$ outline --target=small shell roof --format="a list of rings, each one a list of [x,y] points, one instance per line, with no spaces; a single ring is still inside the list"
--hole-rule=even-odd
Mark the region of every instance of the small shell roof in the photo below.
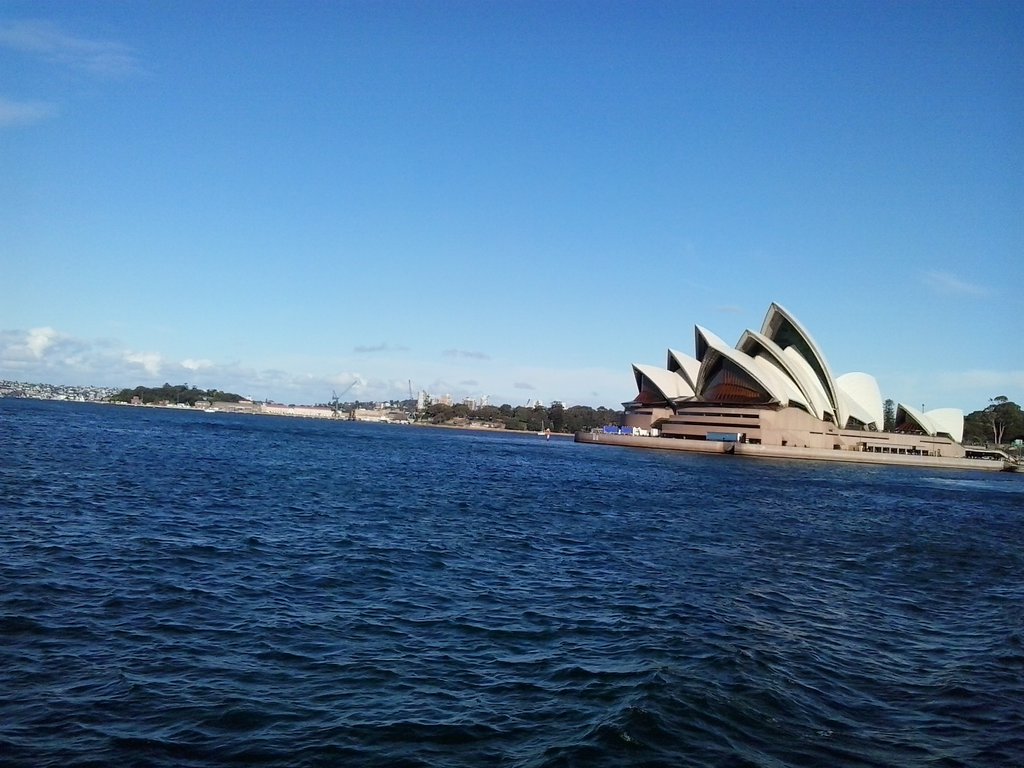
[[[652,365],[634,364],[633,367],[637,385],[638,391],[642,389],[643,379],[646,378],[662,395],[667,400],[672,400],[694,396],[694,391],[683,377],[672,371]]]
[[[908,419],[914,423],[926,434],[930,436],[947,435],[957,442],[962,442],[964,423],[963,413],[960,409],[950,408],[943,408],[922,412],[901,402],[897,408],[896,419],[897,425],[904,423]]]

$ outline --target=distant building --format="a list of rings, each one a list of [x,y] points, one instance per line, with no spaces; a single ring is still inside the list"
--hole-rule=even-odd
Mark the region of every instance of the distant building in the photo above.
[[[237,402],[229,401],[217,401],[213,403],[213,407],[220,411],[239,413],[256,413],[260,412],[260,404],[252,402],[251,400],[241,400]]]
[[[334,413],[333,409],[329,407],[317,406],[287,405],[272,403],[263,403],[260,408],[260,413],[271,415],[276,415],[309,418],[334,418]]]
[[[405,424],[409,423],[409,414],[400,409],[385,407],[377,407],[370,409],[366,409],[358,408],[353,410],[351,414],[351,420],[365,422],[390,423],[400,423]]]

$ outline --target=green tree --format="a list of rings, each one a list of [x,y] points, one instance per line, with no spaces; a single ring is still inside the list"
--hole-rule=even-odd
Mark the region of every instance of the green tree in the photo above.
[[[564,431],[565,423],[565,409],[561,404],[557,404],[548,409],[548,427],[554,432],[560,432]]]
[[[964,422],[964,442],[1003,444],[1024,437],[1024,413],[1019,405],[1011,401],[1004,394],[991,399],[988,406],[982,410],[974,411],[966,416]]]
[[[1021,409],[1017,404],[1012,402],[1003,394],[990,399],[990,405],[985,408],[986,420],[992,430],[993,442],[998,445],[1003,443],[1008,431],[1017,432],[1020,428],[1020,423],[1022,418]]]
[[[431,405],[428,409],[428,414],[432,423],[437,424],[443,424],[452,418],[452,406],[440,403],[436,403]]]
[[[891,399],[887,399],[884,401],[883,412],[883,431],[888,432],[893,432],[895,429],[895,424],[896,410],[894,401]]]
[[[479,420],[488,422],[499,420],[500,414],[500,410],[498,407],[491,405],[487,405],[479,408],[475,414]]]
[[[204,391],[188,384],[176,385],[165,383],[160,387],[152,388],[140,386],[130,389],[125,389],[110,398],[113,401],[130,402],[134,397],[138,397],[144,404],[166,402],[170,403],[194,405],[198,400],[225,401],[237,402],[243,399],[240,395],[216,390]]]
[[[985,421],[984,411],[976,411],[964,417],[964,423],[963,444],[986,444],[990,439],[990,427]]]
[[[523,424],[521,428],[527,431],[540,431],[545,426],[546,412],[542,407],[534,407],[518,406],[514,411],[513,415],[514,421]]]
[[[622,412],[601,408],[596,409],[586,406],[575,406],[566,408],[559,404],[546,409],[541,406],[512,406],[506,403],[498,407],[491,405],[482,407],[476,411],[470,411],[468,407],[461,404],[450,406],[435,403],[428,406],[417,414],[417,420],[439,424],[449,423],[454,419],[465,419],[484,422],[502,422],[507,430],[539,432],[543,429],[549,429],[553,432],[569,433],[621,422]]]

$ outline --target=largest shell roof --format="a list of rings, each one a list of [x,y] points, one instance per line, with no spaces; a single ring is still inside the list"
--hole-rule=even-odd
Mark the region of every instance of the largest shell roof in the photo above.
[[[711,402],[709,383],[723,362],[740,371],[754,388],[764,393],[770,404],[798,407],[824,421],[830,421],[841,427],[861,426],[870,430],[883,430],[884,409],[879,388],[873,376],[860,371],[834,376],[822,349],[795,316],[777,303],[771,303],[759,332],[746,330],[735,347],[731,347],[710,331],[700,326],[695,326],[695,356],[691,357],[674,349],[669,349],[665,369],[635,363],[633,369],[639,393],[655,392],[666,402],[679,403],[691,400]],[[963,432],[963,413],[955,409],[939,409],[922,413],[900,403],[896,415],[897,427],[933,435],[946,435],[959,442]]]

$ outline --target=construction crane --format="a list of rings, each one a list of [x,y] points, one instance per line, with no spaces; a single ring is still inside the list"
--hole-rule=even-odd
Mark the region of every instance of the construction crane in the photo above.
[[[341,409],[340,402],[340,398],[353,388],[360,379],[356,378],[346,387],[342,390],[340,394],[332,390],[332,396],[331,405],[333,418],[339,418],[339,414]]]

